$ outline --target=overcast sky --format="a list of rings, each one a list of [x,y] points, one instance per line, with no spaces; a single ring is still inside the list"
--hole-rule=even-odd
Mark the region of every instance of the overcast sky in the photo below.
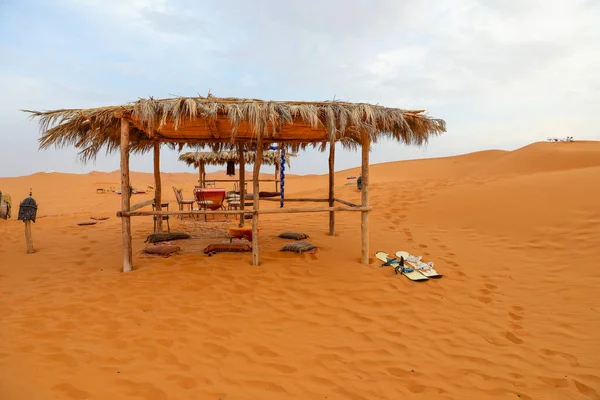
[[[373,146],[372,162],[445,156],[487,149],[514,149],[549,136],[573,136],[577,139],[600,139],[600,1],[596,0],[317,0],[189,0],[0,0],[0,176],[16,176],[49,170],[64,172],[112,171],[119,168],[118,156],[99,156],[95,163],[82,165],[73,149],[37,151],[38,126],[18,109],[82,108],[120,104],[142,97],[192,96],[211,92],[217,96],[258,98],[268,100],[341,100],[376,103],[393,107],[426,109],[431,116],[446,119],[448,132],[421,149],[384,141]],[[326,155],[306,151],[292,165],[291,174],[326,173]],[[178,153],[165,151],[162,163],[164,172],[193,171],[176,160]],[[338,152],[337,170],[360,164],[360,154]],[[152,171],[152,156],[132,157],[132,170]]]

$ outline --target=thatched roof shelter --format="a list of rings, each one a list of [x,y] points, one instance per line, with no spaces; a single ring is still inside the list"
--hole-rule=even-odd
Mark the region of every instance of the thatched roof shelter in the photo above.
[[[353,211],[361,213],[361,261],[369,265],[369,241],[368,214],[372,209],[369,205],[369,155],[371,143],[385,137],[407,144],[423,144],[446,129],[444,120],[428,117],[423,110],[406,110],[362,103],[350,103],[338,101],[311,102],[295,101],[266,101],[251,99],[208,97],[183,97],[163,99],[147,98],[123,105],[85,109],[65,109],[50,111],[28,111],[33,119],[38,119],[41,129],[40,148],[71,145],[78,149],[83,159],[93,158],[103,149],[109,152],[121,150],[121,210],[124,257],[123,271],[132,271],[131,217],[153,215],[157,221],[157,230],[161,231],[162,217],[169,215],[235,214],[240,216],[240,226],[244,223],[244,214],[252,214],[252,265],[259,265],[258,228],[259,214],[329,212],[329,233],[335,236],[335,213],[341,211]],[[244,171],[245,159],[244,150],[255,150],[259,155],[273,142],[283,149],[296,151],[312,145],[323,151],[329,147],[329,191],[327,199],[319,198],[285,199],[285,201],[328,202],[328,207],[315,208],[259,209],[259,180],[262,157],[255,158],[253,170],[253,208],[251,212],[243,209],[244,201],[240,202],[240,210],[212,211],[207,209],[168,211],[161,210],[160,143],[165,143],[181,149],[184,145],[210,148],[214,150],[237,150],[240,170]],[[334,159],[336,142],[350,148],[362,148],[361,173],[362,178],[361,205],[334,197]],[[131,206],[129,186],[129,152],[142,152],[154,149],[155,199]],[[245,200],[245,174],[240,172],[240,198]],[[152,211],[137,211],[149,203],[157,207]],[[284,186],[282,181],[280,207],[284,205]],[[198,193],[202,193],[212,189],[200,188]]]
[[[201,164],[208,165],[224,165],[230,162],[239,163],[239,157],[238,152],[222,150],[223,151],[187,152],[179,155],[179,161],[183,161],[189,166],[193,165],[197,167]],[[278,165],[281,161],[279,152],[274,150],[268,150],[263,152],[262,164],[269,165]],[[245,164],[252,164],[255,162],[256,152],[252,151],[244,151]],[[297,155],[290,153],[286,153],[285,157],[286,162],[289,166],[290,159]]]
[[[361,144],[363,132],[367,132],[372,142],[380,138],[389,138],[409,144],[423,144],[432,136],[446,131],[444,120],[427,117],[423,110],[406,110],[362,103],[350,103],[338,101],[313,102],[291,101],[265,101],[252,99],[220,98],[210,95],[206,97],[183,97],[163,99],[147,98],[123,105],[84,109],[64,109],[49,111],[25,111],[38,120],[41,128],[40,148],[71,145],[80,150],[83,159],[90,159],[103,149],[109,152],[118,150],[120,143],[120,117],[128,118],[131,123],[130,134],[131,152],[150,150],[154,140],[174,144],[199,144],[211,146],[215,151],[228,147],[233,143],[254,142],[260,137],[264,143],[277,143],[288,146],[294,151],[312,144],[325,149],[321,144],[333,141],[342,142],[345,146],[354,147]]]

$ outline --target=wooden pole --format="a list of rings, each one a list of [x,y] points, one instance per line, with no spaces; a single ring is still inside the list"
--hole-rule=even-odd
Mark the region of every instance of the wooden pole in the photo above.
[[[202,179],[202,172],[200,166],[200,164],[198,164],[198,185],[199,187],[203,186],[201,185]]]
[[[342,199],[336,198],[334,198],[334,201],[337,202],[341,203],[348,206],[355,207],[360,207],[360,205],[358,204],[353,203]]]
[[[253,171],[253,208],[255,212],[253,215],[252,232],[252,265],[259,266],[259,254],[258,231],[259,214],[255,211],[259,211],[259,183],[260,169],[262,162],[262,156],[257,156],[255,159]],[[262,155],[263,153],[262,132],[259,132],[256,147],[256,155]]]
[[[276,163],[275,166],[275,192],[278,192],[279,190],[279,180],[278,180],[280,168],[280,164],[278,163]]]
[[[245,164],[244,147],[243,143],[238,146],[239,172],[238,170],[239,176],[240,206],[240,211],[244,211],[246,191],[245,190]],[[244,216],[243,212],[240,217],[239,227],[243,227],[245,222]]]
[[[330,140],[329,148],[330,146],[329,159],[329,194],[328,199],[329,203],[329,207],[334,207],[334,170],[335,148],[335,142]],[[329,214],[329,232],[330,236],[335,236],[335,212],[331,211]]]
[[[162,201],[161,178],[160,169],[160,142],[154,142],[154,169],[155,191],[155,195],[154,199],[155,205],[157,211],[161,211],[162,209],[161,205]],[[156,230],[160,234],[162,231],[162,224],[163,222],[162,217],[158,217],[157,221]]]
[[[370,137],[368,132],[363,133],[362,148],[362,164],[361,168],[362,182],[361,199],[363,208],[368,207],[369,201],[368,197],[369,185],[369,163],[370,141]],[[361,211],[361,240],[362,244],[361,261],[364,265],[369,265],[369,211]]]
[[[205,178],[206,180],[205,173],[205,164],[202,160],[200,163],[200,181],[199,183],[200,187],[205,188]]]
[[[129,129],[129,121],[125,118],[121,118],[121,135],[120,152],[121,182],[121,210],[127,213],[130,209],[130,194],[129,157],[130,146]],[[122,219],[122,234],[123,256],[123,272],[128,272],[132,270],[132,249],[131,226],[131,222],[130,217],[124,216]]]
[[[26,220],[24,221],[25,229],[26,249],[27,254],[31,254],[34,253],[33,243],[32,240],[31,226],[31,222],[30,220]]]

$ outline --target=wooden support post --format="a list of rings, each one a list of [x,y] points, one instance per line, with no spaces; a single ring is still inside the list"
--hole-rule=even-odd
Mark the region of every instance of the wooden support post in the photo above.
[[[201,161],[199,167],[199,172],[200,176],[199,185],[202,189],[203,188],[205,187],[205,165],[203,161]]]
[[[198,164],[198,186],[201,187],[202,177],[202,172],[200,166],[200,164]]]
[[[363,133],[362,148],[362,164],[361,168],[362,184],[361,196],[362,202],[362,207],[368,207],[369,202],[368,198],[369,184],[369,163],[370,141],[370,137],[368,132]],[[361,239],[362,243],[361,262],[367,266],[369,263],[369,228],[368,224],[369,220],[369,212],[365,210],[361,212]]]
[[[25,231],[26,249],[27,254],[31,254],[34,253],[33,243],[32,241],[31,224],[31,220],[25,220],[24,223],[25,227]]]
[[[238,174],[239,172],[239,180],[240,202],[240,210],[242,211],[244,210],[246,193],[245,188],[245,162],[244,147],[243,143],[238,146],[239,169]],[[245,223],[244,214],[242,213],[240,217],[239,227],[243,227]]]
[[[160,171],[160,142],[154,142],[154,169],[155,191],[154,201],[157,212],[162,210],[161,204],[162,202],[161,176]],[[162,224],[163,222],[162,217],[157,217],[156,232],[161,233],[162,231]]]
[[[259,182],[260,170],[262,162],[262,156],[257,156],[263,154],[262,132],[259,132],[257,141],[256,150],[257,157],[255,157],[253,172],[253,207],[254,211],[259,211]],[[253,215],[252,224],[252,265],[259,266],[259,254],[258,231],[259,214],[255,212]]]
[[[121,118],[120,169],[121,167],[121,210],[127,213],[130,209],[130,198],[131,194],[130,189],[129,160],[130,143],[129,128],[129,121],[125,118]],[[132,270],[132,249],[131,226],[131,220],[129,216],[124,216],[122,219],[122,235],[123,257],[123,272],[128,272]]]
[[[280,166],[279,162],[275,164],[275,192],[279,192],[279,180]]]
[[[329,207],[334,207],[334,170],[335,148],[335,142],[330,140],[329,148],[330,146],[329,159],[329,194],[328,199],[329,203]],[[331,211],[329,214],[329,232],[330,236],[335,236],[335,212]]]

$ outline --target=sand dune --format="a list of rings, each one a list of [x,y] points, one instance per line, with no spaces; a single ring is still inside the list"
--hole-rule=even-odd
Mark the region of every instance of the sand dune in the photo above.
[[[41,209],[33,231],[36,254],[24,255],[23,225],[14,219],[0,222],[0,398],[5,399],[549,399],[600,399],[600,296],[599,205],[600,144],[596,142],[538,143],[511,152],[490,151],[445,158],[372,165],[371,250],[408,250],[434,262],[444,278],[416,284],[373,261],[369,267],[360,264],[359,216],[353,213],[338,215],[338,237],[327,237],[327,214],[264,216],[260,236],[262,266],[252,268],[249,255],[221,254],[208,258],[200,250],[214,238],[197,239],[182,245],[182,253],[168,258],[142,257],[143,239],[153,229],[150,218],[133,219],[135,272],[121,274],[120,220],[114,216],[121,198],[113,194],[96,194],[96,187],[119,186],[119,172],[82,175],[42,174],[16,178],[0,178],[0,188],[18,203],[32,187]],[[278,252],[284,242],[275,235],[289,229],[305,231],[321,250],[314,256]],[[286,192],[292,196],[325,195],[327,176],[291,177],[286,183]],[[164,197],[175,206],[171,185],[184,186],[189,198],[196,174],[164,174]],[[336,193],[344,199],[359,201],[355,186],[345,186],[346,176],[359,173],[357,168],[337,173]],[[151,174],[135,173],[131,179],[137,189],[153,184]],[[76,222],[94,215],[112,217],[93,226],[79,227]],[[175,230],[202,229],[189,220],[170,220]],[[218,220],[203,225],[208,231],[224,226]],[[134,195],[133,202],[149,199],[152,194]]]

